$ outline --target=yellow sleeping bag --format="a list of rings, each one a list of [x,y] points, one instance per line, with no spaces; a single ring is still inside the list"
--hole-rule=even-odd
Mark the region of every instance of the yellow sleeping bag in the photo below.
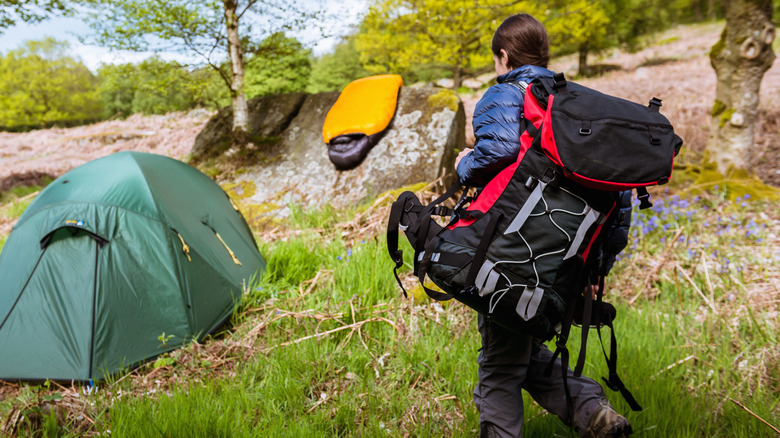
[[[329,157],[336,167],[341,170],[352,169],[361,163],[370,150],[378,141],[392,119],[396,109],[399,88],[403,85],[401,76],[392,74],[367,77],[356,80],[346,86],[327,115],[323,127],[323,139],[328,146]]]

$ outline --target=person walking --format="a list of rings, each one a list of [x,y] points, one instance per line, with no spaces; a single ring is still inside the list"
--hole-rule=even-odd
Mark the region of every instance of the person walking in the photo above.
[[[545,369],[554,355],[539,339],[511,332],[480,314],[478,324],[482,345],[477,359],[479,367],[478,380],[473,396],[479,415],[479,436],[485,438],[522,437],[523,413],[522,390],[526,391],[545,409],[558,417],[583,437],[622,437],[632,434],[631,424],[610,405],[600,384],[584,376],[577,376],[567,368],[568,386],[572,398],[571,412],[566,401],[561,358],[554,360],[552,374],[545,374]],[[456,159],[455,167],[460,184],[481,188],[503,169],[515,162],[521,150],[520,139],[525,87],[538,77],[554,77],[554,72],[547,69],[549,58],[548,36],[543,24],[529,14],[519,14],[508,17],[499,27],[491,41],[497,84],[489,88],[475,107],[473,122],[475,141],[474,148],[462,151]],[[630,197],[622,196],[621,210],[629,212],[628,223],[617,223],[603,248],[609,248],[610,253],[600,254],[602,268],[610,269],[617,253],[625,246],[630,222]]]

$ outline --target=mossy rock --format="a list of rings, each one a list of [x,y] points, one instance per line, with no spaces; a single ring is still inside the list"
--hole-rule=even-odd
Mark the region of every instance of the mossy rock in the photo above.
[[[747,195],[754,199],[761,200],[780,200],[780,189],[766,184],[757,177],[746,170],[736,169],[729,170],[728,175],[724,175],[717,171],[714,164],[708,163],[704,165],[689,164],[675,167],[674,178],[676,187],[684,187],[686,191],[694,193],[716,191],[725,195],[728,199],[735,200],[739,198],[743,198]]]

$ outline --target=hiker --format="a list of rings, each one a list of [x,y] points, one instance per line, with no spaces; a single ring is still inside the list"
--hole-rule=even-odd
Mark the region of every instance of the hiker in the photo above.
[[[482,347],[478,356],[478,383],[474,391],[474,401],[479,412],[479,425],[480,437],[520,437],[522,433],[523,411],[522,389],[526,390],[544,409],[556,415],[583,437],[621,437],[631,434],[631,427],[628,421],[611,407],[600,384],[589,378],[575,375],[568,369],[568,385],[573,403],[573,412],[569,412],[564,392],[561,358],[556,359],[552,373],[547,377],[543,371],[554,355],[541,341],[528,335],[521,335],[508,330],[479,314],[478,325],[482,340]],[[549,47],[547,33],[541,22],[527,14],[517,14],[508,18],[499,26],[492,40],[492,50],[498,84],[489,88],[477,104],[474,112],[473,125],[476,141],[473,149],[466,149],[458,155],[455,165],[460,184],[481,188],[503,169],[516,161],[519,151],[525,85],[540,77],[553,77],[554,73],[546,68],[549,60]],[[601,255],[601,266],[608,271],[616,255],[625,245],[627,234],[627,224],[624,232],[615,232],[604,247],[611,249],[610,253]],[[622,197],[624,209],[626,201],[630,212],[630,195]]]

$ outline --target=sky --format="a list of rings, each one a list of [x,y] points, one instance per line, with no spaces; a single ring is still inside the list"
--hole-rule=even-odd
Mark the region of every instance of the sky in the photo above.
[[[105,48],[81,43],[78,36],[89,36],[91,30],[83,21],[77,18],[55,17],[40,23],[34,24],[21,23],[4,31],[0,36],[0,55],[20,47],[23,42],[29,40],[38,40],[49,37],[70,42],[71,56],[78,57],[94,73],[101,64],[136,62],[151,56],[152,52],[111,51]],[[359,23],[360,19],[367,9],[367,0],[303,0],[322,5],[328,12],[337,7],[342,9],[338,19],[325,24],[326,28],[335,36],[321,40],[312,46],[313,53],[318,56],[331,51],[343,35],[347,34],[351,29]],[[161,58],[168,60],[174,60],[184,63],[194,62],[185,56],[177,53],[161,53]],[[293,35],[305,41],[305,34]]]

